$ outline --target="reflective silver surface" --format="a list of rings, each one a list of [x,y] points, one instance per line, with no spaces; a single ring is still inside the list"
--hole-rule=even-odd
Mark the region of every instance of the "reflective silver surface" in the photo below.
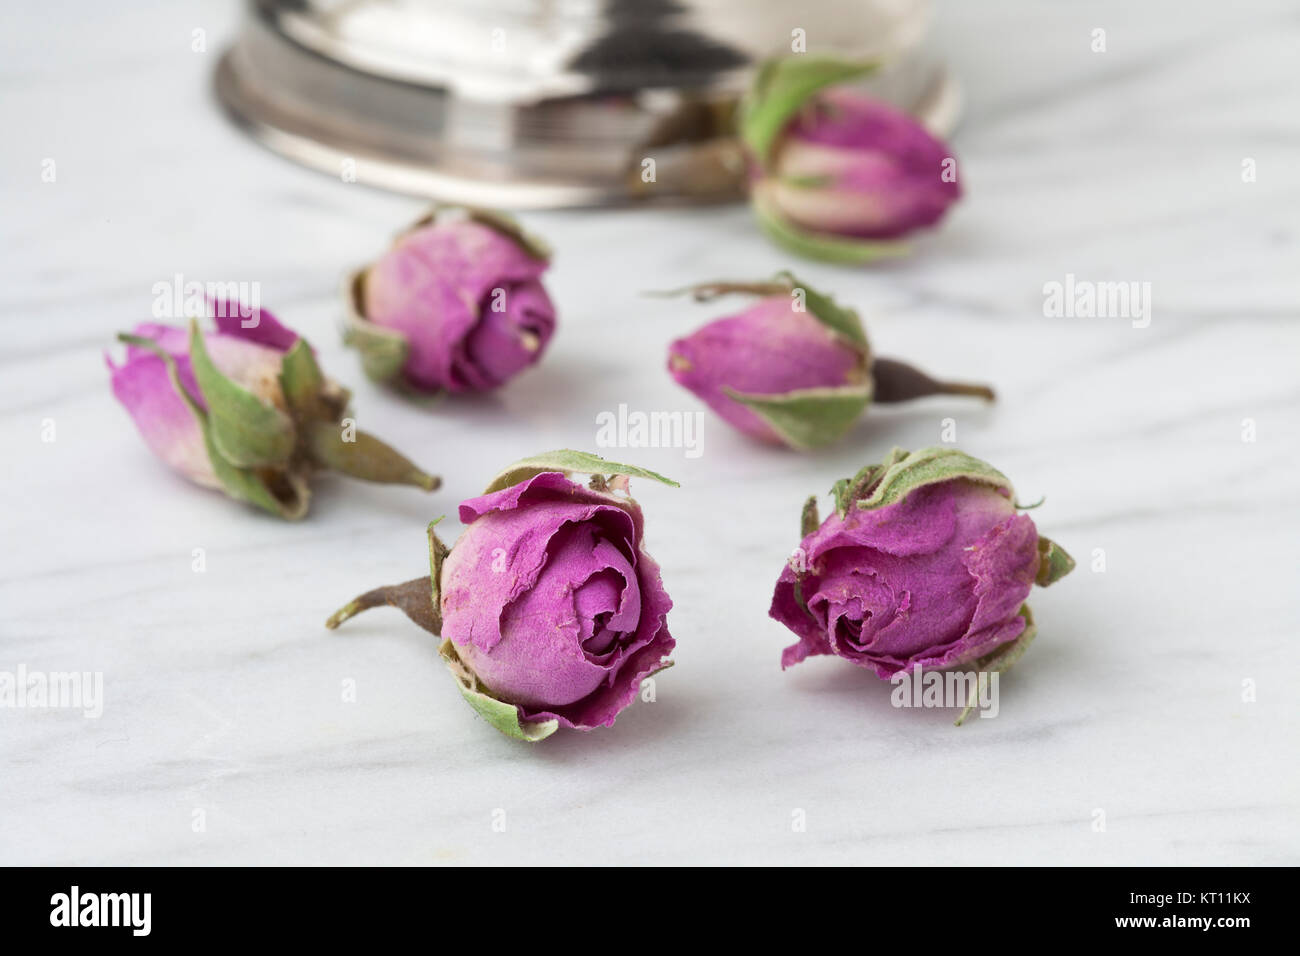
[[[767,0],[478,0],[252,0],[238,40],[221,60],[216,77],[217,95],[236,120],[266,145],[300,162],[347,179],[437,199],[514,208],[611,204],[630,201],[718,201],[736,197],[743,168],[734,144],[720,138],[756,61],[789,52],[802,36],[809,51],[879,59],[888,65],[865,86],[919,115],[940,133],[950,129],[959,107],[955,86],[923,46],[929,19],[928,0],[808,0],[800,4]],[[646,182],[645,159],[654,159],[654,182]]]

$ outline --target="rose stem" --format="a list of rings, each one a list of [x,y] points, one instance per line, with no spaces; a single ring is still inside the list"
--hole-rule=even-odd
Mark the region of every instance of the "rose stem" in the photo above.
[[[915,368],[902,362],[890,359],[878,358],[872,362],[872,375],[875,387],[872,401],[880,403],[894,403],[937,394],[967,395],[993,401],[996,395],[989,386],[976,384],[938,381]]]
[[[396,607],[415,623],[431,633],[438,635],[441,629],[441,619],[439,611],[433,605],[431,587],[431,576],[426,576],[395,585],[376,588],[359,596],[337,611],[326,622],[326,628],[336,629],[340,624],[363,611],[382,606]]]

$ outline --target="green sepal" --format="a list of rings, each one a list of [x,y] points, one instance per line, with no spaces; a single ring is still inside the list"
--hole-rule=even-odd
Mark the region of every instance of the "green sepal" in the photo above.
[[[283,483],[281,495],[273,494],[265,479],[254,470],[233,465],[223,459],[215,446],[211,428],[206,425],[202,428],[205,444],[216,474],[223,487],[230,496],[245,501],[287,520],[297,520],[303,518],[308,510],[311,492],[306,476],[291,470],[286,470],[277,474]]]
[[[1039,557],[1039,566],[1035,583],[1043,587],[1049,586],[1071,572],[1076,566],[1075,560],[1061,547],[1049,539],[1040,535],[1037,542]]]
[[[990,674],[1004,672],[1010,669],[1024,653],[1036,635],[1036,626],[1028,604],[1023,604],[1018,612],[1026,621],[1025,630],[1015,639],[1000,646],[990,653],[973,662],[978,675],[976,684],[968,696],[967,704],[954,722],[954,726],[961,726],[977,704],[988,685]]]
[[[343,337],[344,343],[360,352],[363,370],[371,380],[383,383],[397,380],[410,355],[410,342],[399,332],[376,325],[364,316],[364,288],[367,270],[356,271],[348,280],[346,290],[348,306]]]
[[[835,177],[828,174],[815,175],[811,174],[802,176],[788,175],[773,177],[774,181],[782,185],[794,188],[825,189],[834,186],[836,182]]]
[[[725,387],[721,390],[729,397],[753,411],[769,425],[787,445],[802,451],[823,446],[841,438],[860,416],[870,402],[872,387],[870,382],[858,385],[797,390],[777,395],[748,394]]]
[[[879,64],[868,61],[847,61],[835,58],[799,54],[766,61],[760,69],[754,83],[741,105],[738,120],[738,131],[741,139],[762,165],[767,166],[773,146],[788,122],[814,93],[825,87],[857,79],[874,71]]]
[[[787,270],[778,274],[778,278],[788,282],[792,292],[802,289],[804,301],[807,311],[817,319],[834,335],[845,340],[854,346],[865,356],[869,353],[868,341],[861,319],[855,310],[840,306],[828,295],[818,292],[800,280]]]
[[[801,537],[806,537],[816,531],[820,526],[820,521],[817,496],[810,496],[805,503],[801,515]]]
[[[344,440],[342,423],[316,419],[301,422],[304,450],[317,465],[363,480],[379,483],[406,484],[432,491],[440,486],[440,479],[425,472],[390,446],[365,431],[355,430],[351,440]]]
[[[1014,495],[1010,481],[1001,473],[985,462],[952,448],[932,446],[900,456],[901,449],[894,449],[887,461],[892,463],[861,491],[866,496],[855,499],[857,508],[873,509],[889,505],[901,500],[919,487],[956,479],[963,479],[987,485],[1010,496]]]
[[[364,480],[380,483],[406,484],[432,491],[440,486],[442,480],[427,473],[390,446],[366,432],[354,430],[350,440],[344,440],[345,427],[342,419],[349,397],[348,392],[326,379],[305,340],[300,339],[283,358],[280,379],[283,392],[297,423],[302,449],[314,464]]]
[[[389,382],[397,378],[408,359],[410,351],[409,341],[401,333],[380,327],[363,319],[351,320],[344,332],[344,343],[361,353],[363,371],[369,379],[380,383]]]
[[[561,449],[532,456],[517,461],[495,476],[485,489],[485,495],[514,485],[543,473],[550,472],[576,473],[603,476],[617,475],[651,479],[673,487],[679,487],[679,483],[655,472],[634,466],[610,462],[594,454],[566,449]]]
[[[227,378],[211,360],[197,322],[191,321],[189,341],[191,362],[195,377],[207,407],[212,444],[224,460],[237,467],[283,468],[287,465],[295,447],[294,423],[286,414]]]
[[[460,659],[450,639],[443,639],[439,647],[439,653],[446,662],[459,690],[467,703],[494,728],[509,737],[529,742],[536,742],[550,736],[558,729],[559,723],[557,719],[536,722],[521,720],[518,706],[496,699],[488,694],[475,676]]]
[[[322,393],[327,389],[327,382],[315,359],[310,347],[305,339],[299,338],[292,348],[284,355],[281,366],[280,383],[287,403],[294,416],[299,419],[324,417],[327,413],[321,400]]]
[[[310,489],[304,478],[287,473],[283,474],[285,498],[273,494],[262,477],[252,470],[232,465],[221,456],[214,443],[208,415],[183,386],[174,358],[151,339],[127,334],[119,334],[119,341],[149,350],[164,362],[172,386],[198,423],[210,464],[224,491],[229,497],[247,502],[285,519],[298,520],[307,513],[310,497]]]
[[[907,456],[907,451],[896,447],[882,463],[865,466],[851,478],[837,480],[830,491],[835,501],[837,514],[842,518],[846,516],[849,509],[855,502],[868,496],[880,479],[893,465]]]
[[[861,239],[827,233],[812,232],[794,224],[784,217],[765,194],[765,186],[761,182],[752,192],[751,205],[761,228],[777,243],[803,257],[840,264],[864,264],[880,260],[904,257],[911,253],[911,246],[906,242]]]
[[[847,509],[853,500],[850,494],[850,489],[856,487],[860,478],[879,466],[868,466],[861,470],[852,478],[839,479],[833,484],[830,493],[836,505],[836,512],[842,519],[847,513]]]

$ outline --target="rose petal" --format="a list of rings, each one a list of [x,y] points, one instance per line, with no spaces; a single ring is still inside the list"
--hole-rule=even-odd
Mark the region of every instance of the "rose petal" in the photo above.
[[[617,715],[636,699],[643,679],[661,668],[676,645],[666,626],[666,617],[673,604],[663,586],[658,564],[642,550],[638,564],[638,579],[643,608],[637,640],[644,640],[622,663],[606,683],[589,696],[571,706],[545,709],[521,708],[527,720],[557,719],[565,727],[583,730],[612,725]]]
[[[170,466],[198,484],[219,489],[220,484],[209,460],[200,425],[173,385],[165,363],[157,355],[136,349],[121,366],[116,365],[106,356],[114,395],[128,411],[151,451]],[[182,380],[188,380],[187,388],[197,394],[187,356],[176,359]]]
[[[287,352],[295,345],[299,338],[296,332],[284,325],[269,310],[259,307],[253,312],[238,301],[208,297],[208,307],[218,333],[272,348],[279,352]],[[246,321],[254,324],[246,326]]]
[[[495,387],[507,381],[525,368],[537,362],[549,342],[555,327],[554,309],[546,292],[538,280],[529,280],[506,289],[502,297],[505,311],[496,311],[490,306],[483,311],[481,320],[469,331],[454,364],[453,373],[470,388],[482,390]]]
[[[547,545],[564,524],[599,520],[612,540],[638,541],[640,537],[640,511],[627,508],[627,500],[600,493],[570,481],[558,472],[548,472],[494,493],[461,502],[459,519],[469,526],[444,563],[442,600],[445,636],[459,645],[470,644],[482,651],[490,651],[500,639],[500,612],[534,586],[549,556]]]

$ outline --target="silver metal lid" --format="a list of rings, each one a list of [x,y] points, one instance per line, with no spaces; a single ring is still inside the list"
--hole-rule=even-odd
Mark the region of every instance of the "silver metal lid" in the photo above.
[[[810,51],[881,60],[888,65],[864,86],[914,113],[940,134],[952,128],[960,104],[955,84],[923,44],[929,27],[929,0],[808,0],[798,5],[776,0],[272,0],[251,0],[241,33],[216,70],[216,93],[231,115],[260,141],[294,160],[343,178],[440,200],[513,208],[600,205],[637,201],[718,201],[737,197],[744,175],[735,145],[724,138],[732,110],[756,63],[804,43]],[[654,182],[644,176],[645,159],[654,159]]]

